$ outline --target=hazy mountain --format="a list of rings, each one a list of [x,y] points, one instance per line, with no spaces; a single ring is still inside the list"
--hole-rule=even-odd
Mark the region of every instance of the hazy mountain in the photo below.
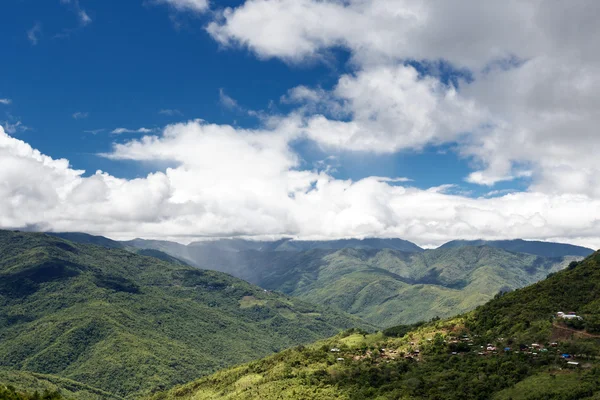
[[[73,380],[119,396],[134,396],[187,381],[229,365],[250,360],[295,345],[331,335],[343,328],[365,324],[355,318],[276,293],[269,292],[223,273],[164,262],[154,257],[143,256],[124,250],[70,242],[57,237],[41,234],[0,231],[0,368],[50,375]]]
[[[239,239],[219,239],[193,242],[186,246],[175,242],[138,239],[132,241],[122,242],[124,245],[139,248],[150,248],[165,252],[175,257],[186,261],[200,267],[209,268],[216,264],[236,262],[240,258],[231,254],[247,251],[274,252],[289,251],[298,252],[317,249],[326,250],[335,250],[347,248],[368,249],[393,249],[408,252],[423,252],[422,248],[411,242],[400,239],[386,239],[368,238],[366,239],[349,239],[326,241],[307,241],[284,239],[273,241],[258,241]]]
[[[594,400],[600,398],[600,253],[596,253],[584,261],[531,286],[499,296],[468,314],[450,319],[409,326],[399,326],[374,335],[351,331],[311,345],[294,348],[258,361],[232,368],[155,396],[155,400],[227,399],[231,400],[314,399],[326,400],[391,399],[465,399],[523,400],[544,399]],[[554,317],[559,310],[575,310],[582,318],[578,326]]]
[[[442,248],[453,248],[469,246],[486,246],[500,248],[508,251],[526,253],[546,257],[553,257],[574,256],[585,257],[593,253],[593,249],[568,244],[536,241],[527,241],[520,239],[514,240],[499,240],[495,241],[479,240],[457,240],[451,241],[439,247]]]
[[[380,326],[414,322],[422,318],[443,317],[470,310],[492,298],[496,293],[522,287],[544,278],[547,274],[565,268],[569,262],[580,259],[576,254],[585,248],[554,243],[530,242],[521,240],[493,242],[497,246],[476,246],[477,242],[451,242],[438,249],[424,251],[414,244],[398,239],[373,239],[317,242],[285,240],[263,242],[234,239],[194,242],[187,246],[172,242],[137,240],[121,243],[130,248],[150,248],[167,253],[195,266],[225,272],[267,289],[279,291],[312,302],[333,306]],[[514,251],[521,248],[551,255],[561,250],[561,256],[543,256]],[[403,247],[410,248],[410,252],[396,250]],[[511,250],[501,249],[499,245],[504,245]]]
[[[279,291],[311,302],[333,306],[358,316],[379,326],[389,326],[401,323],[409,323],[438,316],[443,317],[470,310],[489,300],[498,292],[516,289],[541,280],[551,273],[564,268],[578,257],[546,258],[528,254],[510,252],[492,247],[480,246],[430,250],[419,253],[406,253],[388,249],[378,250],[345,249],[336,251],[330,250],[314,250],[303,252],[241,252],[236,263],[228,264],[224,271],[238,276],[267,289]]]

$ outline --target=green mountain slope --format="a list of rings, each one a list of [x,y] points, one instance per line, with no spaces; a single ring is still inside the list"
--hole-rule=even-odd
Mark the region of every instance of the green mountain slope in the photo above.
[[[566,267],[569,262],[581,259],[574,254],[588,249],[554,243],[528,242],[520,240],[489,242],[494,246],[463,246],[471,242],[452,242],[439,249],[422,251],[413,244],[397,239],[374,239],[329,241],[319,242],[283,240],[272,242],[260,242],[236,239],[226,239],[193,243],[187,246],[164,241],[147,241],[140,239],[126,243],[128,249],[136,247],[138,252],[146,247],[177,255],[196,266],[228,273],[267,289],[279,291],[318,304],[326,304],[358,316],[374,324],[384,327],[402,323],[412,323],[424,318],[445,317],[470,310],[489,300],[498,292],[516,289],[538,281],[550,273]],[[564,254],[559,257],[549,257],[503,250],[502,246],[545,254]],[[412,250],[408,252],[396,250],[405,247]]]
[[[578,256],[584,257],[588,256],[595,251],[588,248],[568,244],[536,241],[527,241],[520,239],[515,240],[498,240],[494,241],[480,240],[456,240],[446,243],[440,247],[441,249],[471,246],[486,246],[499,248],[510,251],[532,254],[540,256],[549,257]]]
[[[36,392],[40,395],[41,399],[93,400],[122,400],[122,397],[113,395],[105,391],[58,376],[21,371],[17,371],[4,369],[0,369],[0,400],[13,400],[15,397],[13,391],[18,393],[22,396],[15,399],[24,399],[34,398]],[[3,388],[6,393],[2,393]]]
[[[560,399],[565,400],[600,399],[600,327],[597,323],[600,312],[600,251],[584,261],[529,287],[499,296],[468,314],[450,319],[409,326],[401,326],[375,334],[352,331],[306,346],[301,346],[258,361],[225,370],[205,378],[154,396],[155,400],[188,399],[200,400],[219,399],[237,400],[244,399],[345,399],[349,400],[378,399],[430,399],[443,400],[466,399],[525,400]],[[569,321],[554,317],[560,309],[576,311],[582,318]]]
[[[270,290],[277,290],[308,301],[333,306],[358,316],[379,326],[388,326],[432,318],[436,316],[443,317],[470,310],[492,298],[496,293],[522,287],[540,280],[550,273],[564,268],[578,257],[545,258],[527,254],[507,252],[501,249],[482,246],[431,250],[420,253],[408,253],[391,250],[368,250],[346,249],[338,251],[324,250],[315,250],[304,252],[245,252],[239,253],[240,260],[234,264],[223,263],[224,271],[233,274]]]
[[[140,256],[124,250],[78,244],[43,234],[0,231],[0,367],[57,376],[86,384],[119,396],[134,396],[187,381],[229,365],[253,359],[300,343],[304,343],[334,334],[341,329],[363,323],[349,316],[264,290],[228,275],[165,262],[153,257]]]

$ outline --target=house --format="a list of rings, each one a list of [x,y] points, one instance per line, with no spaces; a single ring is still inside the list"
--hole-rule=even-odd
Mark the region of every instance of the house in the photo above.
[[[569,361],[566,363],[570,366],[577,367],[579,366],[579,362],[572,361]]]
[[[329,351],[334,352],[340,352],[340,349],[338,348],[333,348]]]
[[[337,361],[344,361],[344,358],[340,358],[342,357],[338,358],[337,357]]]
[[[566,353],[564,353],[560,356],[564,359],[568,359],[571,358],[571,355]]]
[[[576,313],[574,312],[570,312],[566,314],[563,312],[559,312],[561,311],[557,312],[557,318],[568,319],[576,319],[580,320],[583,318],[580,316],[576,315]]]

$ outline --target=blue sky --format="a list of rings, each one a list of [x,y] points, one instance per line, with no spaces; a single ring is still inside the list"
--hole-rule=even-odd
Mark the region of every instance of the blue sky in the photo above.
[[[256,126],[258,121],[241,110],[225,108],[220,101],[220,90],[237,101],[240,107],[251,110],[268,110],[272,102],[279,112],[286,112],[291,107],[278,101],[290,88],[300,85],[330,88],[335,85],[339,74],[353,69],[347,63],[347,51],[338,50],[326,62],[310,62],[292,66],[276,59],[262,60],[247,51],[228,51],[213,40],[204,28],[211,16],[177,13],[166,6],[134,1],[120,3],[117,12],[112,1],[81,1],[93,22],[83,27],[72,5],[52,1],[10,0],[2,6],[2,13],[8,22],[0,27],[0,44],[11,59],[2,66],[1,96],[13,99],[13,104],[7,112],[31,129],[18,135],[44,153],[56,158],[68,158],[74,167],[93,174],[98,168],[118,177],[131,178],[147,174],[153,167],[126,162],[110,161],[94,154],[110,151],[112,143],[142,134],[128,133],[119,138],[109,133],[117,127],[158,129],[175,121],[199,118],[216,123],[248,127]],[[294,146],[308,166],[333,154],[337,159],[334,177],[358,180],[371,175],[411,178],[415,186],[424,188],[452,183],[473,195],[482,195],[490,190],[463,181],[470,171],[469,160],[457,156],[450,146],[430,147],[418,152],[402,152],[384,156],[367,153],[325,150],[310,141]],[[454,82],[460,74],[446,66],[442,78],[445,83]],[[37,44],[32,44],[26,33],[37,24],[40,28]],[[523,184],[502,184],[500,189],[523,189]],[[224,1],[219,6],[235,6],[242,2]],[[412,61],[422,73],[427,73],[427,68]],[[74,113],[86,113],[87,117],[74,119]],[[170,115],[161,114],[160,110],[178,110]],[[102,129],[95,135],[88,132]]]
[[[475,0],[445,2],[433,8],[427,1],[249,0],[210,2],[203,0],[135,0],[120,2],[92,0],[5,0],[0,6],[0,43],[5,59],[0,68],[0,166],[4,168],[0,227],[36,226],[43,230],[82,230],[123,238],[139,236],[191,240],[196,237],[223,236],[327,238],[377,236],[406,238],[427,246],[458,238],[524,238],[571,241],[589,245],[600,237],[595,223],[600,193],[595,157],[600,141],[596,135],[600,61],[594,54],[597,25],[588,18],[598,6],[589,0],[574,8],[531,1],[516,5],[497,4],[484,6]],[[581,27],[577,32],[563,31],[568,24]]]

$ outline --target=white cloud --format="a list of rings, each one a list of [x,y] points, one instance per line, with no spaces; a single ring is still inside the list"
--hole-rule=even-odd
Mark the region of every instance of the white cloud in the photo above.
[[[92,21],[92,20],[86,12],[85,10],[80,9],[78,12],[78,16],[81,24],[83,25],[87,25],[91,23]]]
[[[183,114],[180,110],[174,109],[161,109],[158,113],[162,115],[171,116],[183,116]]]
[[[309,105],[316,102],[323,106],[309,107],[310,114],[306,119],[305,131],[310,138],[324,145],[353,150],[363,150],[381,152],[393,152],[409,148],[418,149],[429,144],[438,144],[456,140],[460,135],[477,129],[487,121],[487,113],[478,107],[473,102],[463,98],[454,88],[445,86],[434,77],[421,77],[413,67],[401,65],[392,67],[372,67],[355,73],[342,76],[331,93],[320,91],[311,93],[304,89],[292,91],[292,98],[306,100]],[[326,114],[341,117],[336,119],[314,112],[323,108]]]
[[[6,105],[10,105],[12,102],[12,100],[10,99],[4,98],[0,98],[0,104]]]
[[[30,130],[31,128],[22,123],[22,121],[18,118],[7,112],[7,120],[3,121],[0,125],[6,132],[12,135]]]
[[[450,142],[461,155],[472,160],[476,170],[464,179],[470,182],[486,185],[522,177],[532,180],[532,190],[556,193],[584,193],[600,197],[599,183],[600,169],[594,161],[600,145],[600,136],[596,133],[600,120],[597,110],[600,105],[600,54],[596,50],[600,27],[594,18],[600,11],[600,2],[584,0],[572,4],[539,0],[501,2],[398,0],[248,0],[236,8],[226,8],[206,29],[223,46],[243,46],[263,58],[279,58],[287,62],[300,63],[317,59],[329,59],[331,50],[340,47],[349,51],[354,72],[340,78],[337,87],[330,91],[300,86],[284,96],[282,101],[305,103],[302,110],[307,116],[306,134],[325,146],[354,150],[391,152]],[[429,67],[440,61],[470,72],[473,80],[461,81],[458,89],[441,84],[441,70],[425,78],[409,76],[406,60],[416,60]]]
[[[27,31],[27,37],[31,44],[33,45],[37,45],[39,40],[39,38],[41,35],[41,26],[38,22],[32,28]]]
[[[332,88],[299,86],[288,91],[280,100],[296,108],[287,116],[260,115],[263,129],[247,130],[197,121],[167,126],[162,133],[117,143],[108,158],[171,166],[141,179],[126,180],[100,172],[85,178],[64,160],[52,160],[12,137],[0,133],[0,158],[9,171],[0,170],[0,226],[36,225],[56,230],[81,230],[121,237],[192,238],[202,236],[295,236],[308,239],[378,236],[403,238],[431,246],[454,238],[522,238],[566,240],[598,248],[600,241],[600,168],[596,163],[600,148],[600,113],[600,54],[596,50],[600,27],[596,20],[600,3],[592,0],[565,3],[537,0],[508,2],[396,0],[247,0],[241,7],[224,9],[206,29],[223,46],[243,46],[262,58],[278,58],[292,64],[331,58],[331,51],[340,47],[350,52],[349,69]],[[473,171],[464,178],[469,182],[491,186],[500,181],[526,177],[531,183],[526,192],[508,193],[490,189],[487,195],[476,199],[451,184],[421,190],[408,185],[404,178],[371,177],[355,181],[336,179],[330,175],[336,164],[330,160],[315,163],[316,169],[305,169],[290,145],[297,138],[309,138],[327,149],[384,153],[417,150],[433,145],[449,145],[469,161]],[[458,84],[444,84],[444,65],[468,71],[472,79],[459,79]],[[208,2],[163,0],[180,11],[207,11]],[[154,133],[149,128],[132,129],[116,128],[113,133]],[[238,109],[237,102],[221,90],[221,103]],[[418,61],[431,71],[423,75],[405,61]]]
[[[219,101],[222,106],[230,110],[241,109],[241,108],[236,100],[229,96],[225,93],[224,89],[220,88],[219,91]]]
[[[162,3],[167,4],[179,11],[189,11],[202,13],[208,10],[210,5],[208,0],[156,0],[157,3]]]
[[[89,116],[89,112],[76,112],[72,114],[72,118],[77,120],[78,119],[84,119],[88,117]]]
[[[79,22],[81,26],[85,26],[88,25],[93,22],[91,17],[88,14],[80,5],[79,0],[61,0],[61,3],[66,4],[68,4],[72,6],[72,8],[77,15]]]
[[[254,237],[293,236],[310,239],[377,236],[382,237],[402,237],[423,244],[439,244],[451,238],[505,238],[518,237],[542,239],[569,238],[569,241],[598,247],[600,240],[600,226],[592,216],[600,216],[600,201],[584,195],[548,194],[536,192],[508,194],[492,198],[471,198],[449,193],[443,188],[423,190],[399,184],[406,179],[371,177],[356,181],[335,179],[326,173],[299,169],[299,157],[288,147],[288,141],[294,134],[286,123],[271,130],[237,130],[233,127],[193,122],[168,126],[161,135],[131,140],[123,144],[116,144],[109,158],[149,162],[171,163],[173,167],[138,179],[120,179],[99,171],[89,177],[71,168],[67,160],[53,160],[0,130],[0,158],[3,166],[0,170],[0,227],[32,226],[62,231],[75,230],[103,234],[118,238],[145,237],[177,238],[184,241],[203,236],[245,235]]]
[[[86,130],[84,130],[84,133],[88,133],[94,135],[95,135],[104,131],[106,130],[104,129],[100,128],[102,129]]]
[[[136,129],[131,129],[119,127],[111,131],[111,134],[135,133],[149,133],[153,132],[153,129],[151,129],[143,127]]]

